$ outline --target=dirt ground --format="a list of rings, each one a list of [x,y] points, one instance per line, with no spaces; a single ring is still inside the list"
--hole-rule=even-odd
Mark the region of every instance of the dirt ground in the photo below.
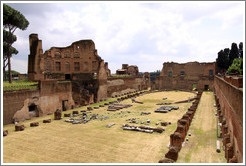
[[[179,153],[179,157],[177,161],[179,163],[226,163],[226,160],[224,156],[225,152],[224,153],[222,146],[221,149],[221,153],[217,153],[216,150],[216,143],[217,139],[221,141],[222,141],[221,138],[217,138],[217,126],[216,128],[217,121],[217,117],[215,116],[216,110],[216,108],[212,106],[215,104],[214,97],[212,92],[204,92],[202,96],[198,107],[195,115],[188,132],[192,134],[186,138],[190,138],[188,142],[186,141],[185,145],[181,150]],[[222,142],[219,144],[222,145]]]
[[[3,129],[8,129],[9,135],[3,138],[3,162],[6,163],[156,163],[163,158],[168,149],[171,134],[175,131],[177,124],[177,120],[180,119],[187,110],[191,103],[175,104],[175,106],[179,106],[179,110],[174,110],[166,114],[160,113],[154,113],[155,109],[161,107],[155,103],[164,102],[173,102],[187,99],[196,95],[192,93],[177,91],[172,91],[168,92],[158,92],[144,95],[137,98],[135,100],[144,102],[144,104],[132,103],[130,99],[121,102],[127,104],[131,104],[134,106],[114,112],[106,111],[107,107],[103,107],[92,111],[92,114],[104,115],[111,118],[102,121],[98,120],[93,120],[85,124],[73,124],[64,122],[65,118],[62,120],[53,120],[53,116],[39,117],[22,123],[26,126],[25,131],[15,132],[13,124],[5,125]],[[224,156],[224,152],[216,153],[216,117],[214,116],[215,110],[213,107],[213,94],[207,92],[203,94],[196,114],[190,128],[192,135],[189,142],[182,149],[179,154],[179,158],[177,162],[181,163],[210,162],[225,162]],[[166,131],[162,133],[146,133],[122,130],[121,125],[128,122],[128,118],[138,118],[139,121],[151,120],[150,126],[155,127],[161,127],[155,123],[163,121],[171,122],[171,125],[164,127]],[[40,126],[31,128],[28,123],[38,121]],[[44,124],[41,120],[50,118],[52,119],[51,124]],[[105,128],[108,123],[116,123],[110,128]],[[152,112],[148,115],[140,115],[141,112]],[[165,97],[169,98],[166,101],[161,99]],[[63,112],[69,114],[72,110]],[[84,106],[78,110],[86,109]],[[125,113],[129,111],[132,113]]]

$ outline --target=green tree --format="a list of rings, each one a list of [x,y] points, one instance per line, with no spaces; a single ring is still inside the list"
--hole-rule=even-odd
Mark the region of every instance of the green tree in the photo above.
[[[228,68],[227,73],[228,74],[237,73],[241,75],[243,74],[243,59],[241,58],[235,58],[233,61],[232,65]]]
[[[239,45],[239,57],[242,58],[243,58],[243,42],[240,42]]]
[[[18,11],[5,4],[3,4],[3,23],[4,31],[5,29],[8,33],[8,39],[6,39],[6,49],[5,51],[7,56],[8,64],[8,69],[9,83],[12,83],[11,66],[11,58],[13,49],[12,45],[14,41],[13,42],[14,37],[14,33],[17,28],[21,29],[19,30],[24,30],[28,27],[29,23],[25,16],[23,15]]]
[[[232,65],[234,59],[237,58],[239,58],[239,54],[238,47],[236,43],[232,43],[231,48],[229,55],[229,66],[231,66],[231,63]]]
[[[216,63],[218,67],[222,69],[226,69],[227,70],[229,66],[229,59],[228,55],[229,53],[229,49],[223,49],[225,50],[220,50],[218,53],[218,58],[216,59]]]
[[[8,60],[8,54],[7,56],[8,50],[9,34],[9,32],[5,30],[3,30],[3,68],[4,80],[7,80],[6,76],[7,76],[6,72],[6,68],[8,65],[7,58]],[[18,54],[18,50],[17,50],[13,47],[11,45],[10,49],[11,53],[11,57],[14,54]],[[11,41],[12,43],[16,41],[17,39],[15,35],[12,35],[12,39]]]

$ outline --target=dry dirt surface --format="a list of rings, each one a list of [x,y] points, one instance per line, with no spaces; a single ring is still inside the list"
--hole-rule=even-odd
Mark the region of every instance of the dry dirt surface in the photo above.
[[[212,106],[215,104],[214,97],[212,92],[203,92],[201,99],[194,117],[188,132],[192,135],[185,138],[190,138],[188,142],[186,141],[184,146],[179,153],[179,157],[177,161],[179,163],[226,163],[226,160],[224,156],[225,154],[222,147],[221,148],[221,153],[217,153],[216,150],[216,143],[217,139],[221,141],[220,145],[222,145],[222,141],[221,138],[217,138],[217,126],[216,128],[217,121],[217,117],[215,116],[216,110],[216,108]]]
[[[164,102],[173,102],[187,99],[196,95],[192,93],[176,91],[158,92],[144,95],[136,98],[137,101],[145,102],[144,104],[132,103],[130,99],[123,101],[124,104],[131,104],[134,106],[113,112],[106,111],[107,107],[100,107],[100,109],[93,110],[90,114],[97,114],[110,117],[105,120],[93,120],[85,124],[72,124],[63,121],[68,117],[59,120],[55,120],[53,115],[42,117],[34,118],[23,123],[26,127],[24,131],[15,132],[13,124],[3,126],[9,131],[9,135],[3,138],[3,163],[157,163],[167,153],[170,140],[170,136],[176,128],[178,119],[180,119],[187,110],[191,103],[174,104],[180,107],[180,110],[174,110],[166,114],[160,113],[154,113],[155,109],[161,107],[155,103]],[[199,106],[200,111],[198,111],[193,122],[195,126],[190,128],[194,130],[190,143],[183,147],[180,153],[180,157],[177,162],[224,162],[222,153],[216,155],[216,148],[215,141],[209,138],[216,136],[216,119],[206,118],[205,115],[214,118],[214,112],[207,110],[209,114],[200,109],[201,102]],[[130,118],[138,118],[138,121],[145,121],[150,118],[150,126],[155,127],[162,127],[155,123],[163,121],[172,123],[164,128],[167,130],[162,133],[147,133],[122,130],[121,126],[125,123],[129,124],[126,120]],[[202,101],[209,101],[213,106],[212,93],[202,97]],[[37,121],[41,124],[37,127],[29,127],[29,123]],[[50,118],[53,119],[51,123],[42,124],[42,120]],[[202,134],[206,134],[204,144],[197,143],[196,141],[200,142],[203,138]],[[116,123],[110,129],[105,126],[110,123]],[[152,112],[148,115],[140,115],[141,112]],[[195,133],[196,126],[203,133]],[[69,110],[62,113],[70,113],[74,110]],[[77,110],[86,110],[85,106]],[[206,104],[202,107],[212,108]],[[165,97],[169,98],[166,101],[161,99]],[[196,122],[201,115],[200,122]],[[186,155],[190,156],[188,161]],[[130,110],[130,114],[125,112]],[[142,125],[140,124],[130,124],[132,125]],[[204,157],[201,156],[206,152]],[[194,148],[198,150],[193,151]]]

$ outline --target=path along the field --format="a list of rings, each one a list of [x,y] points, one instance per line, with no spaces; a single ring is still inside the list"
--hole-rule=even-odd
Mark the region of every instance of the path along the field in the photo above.
[[[226,160],[224,156],[225,154],[222,147],[221,148],[221,153],[217,153],[216,150],[216,143],[217,139],[221,141],[221,138],[217,138],[217,119],[215,115],[217,109],[213,106],[215,102],[214,97],[212,92],[203,92],[201,99],[196,112],[193,120],[189,129],[188,133],[191,133],[191,136],[186,135],[189,140],[188,142],[186,141],[185,145],[181,150],[179,153],[179,157],[177,161],[179,163],[226,163]],[[222,141],[220,145],[222,146]]]
[[[179,106],[180,110],[174,110],[166,114],[160,113],[154,113],[154,110],[159,107],[156,103],[163,102],[173,102],[187,99],[196,95],[187,92],[174,91],[170,92],[160,92],[148,94],[139,97],[135,100],[144,102],[144,104],[133,103],[133,106],[116,112],[108,112],[106,106],[97,110],[93,110],[92,113],[108,116],[111,118],[103,121],[93,120],[86,124],[72,124],[64,122],[66,118],[57,121],[53,120],[53,115],[35,118],[31,120],[22,123],[27,127],[24,131],[19,132],[15,132],[13,124],[4,126],[4,129],[9,129],[9,135],[3,138],[3,162],[6,163],[157,163],[165,154],[168,150],[167,146],[170,140],[170,136],[176,128],[178,119],[180,119],[187,110],[191,103],[175,104],[175,106]],[[192,135],[189,142],[181,151],[177,162],[225,162],[223,153],[216,154],[216,149],[214,135],[216,138],[216,120],[212,111],[213,103],[212,93],[204,93],[191,127]],[[139,121],[151,120],[150,126],[155,127],[161,127],[155,123],[164,121],[173,123],[164,128],[167,130],[162,133],[151,133],[153,134],[131,131],[126,131],[121,129],[122,124],[127,123],[129,118],[139,118]],[[38,121],[40,126],[32,128],[28,125],[34,121]],[[42,123],[42,119],[52,118],[52,122],[49,124]],[[116,125],[109,128],[104,127],[110,123],[116,123]],[[151,112],[151,115],[140,115],[141,112]],[[131,104],[131,99],[121,102],[127,104]],[[119,113],[122,111],[131,111],[131,113]],[[162,100],[163,97],[168,97],[166,101]],[[63,112],[69,114],[72,110]],[[206,102],[209,102],[207,106]]]

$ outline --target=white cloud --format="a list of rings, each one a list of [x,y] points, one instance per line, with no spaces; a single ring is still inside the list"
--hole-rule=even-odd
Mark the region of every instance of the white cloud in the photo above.
[[[22,13],[26,12],[30,25],[26,31],[17,31],[16,33],[18,40],[15,45],[19,52],[18,58],[27,61],[27,56],[29,52],[29,46],[28,35],[31,33],[38,33],[40,38],[43,42],[43,47],[44,51],[53,46],[66,46],[77,40],[86,39],[93,39],[99,54],[103,59],[109,63],[109,67],[112,72],[121,67],[122,63],[134,64],[139,66],[140,71],[150,71],[161,70],[162,64],[167,61],[185,62],[197,60],[198,61],[215,61],[219,50],[230,46],[232,42],[243,42],[244,23],[242,19],[245,12],[245,4],[241,2],[185,2],[120,2],[66,3],[42,4],[29,4],[28,8],[23,5],[19,7]],[[30,8],[34,5],[40,5],[40,7],[35,7],[39,14]],[[14,8],[18,8],[17,4]]]
[[[12,66],[12,70],[14,70],[20,72],[22,74],[27,73],[27,63],[29,63],[25,60],[21,60],[16,58],[12,58],[11,60],[12,64],[11,62]]]

